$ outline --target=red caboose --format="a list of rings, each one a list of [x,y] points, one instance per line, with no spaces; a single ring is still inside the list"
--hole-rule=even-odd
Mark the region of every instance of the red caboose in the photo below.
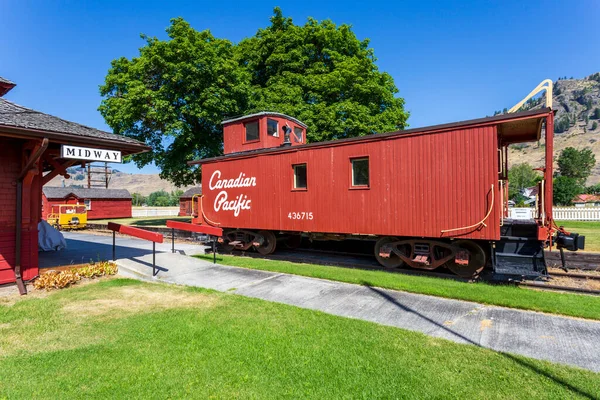
[[[202,165],[202,197],[198,206],[201,213],[194,222],[213,224],[224,228],[224,244],[230,248],[248,249],[253,246],[262,254],[274,252],[278,239],[290,246],[297,245],[302,234],[316,240],[355,238],[376,240],[375,256],[384,267],[394,268],[407,264],[415,268],[432,269],[444,265],[461,276],[475,276],[488,264],[501,274],[538,274],[546,271],[542,248],[552,235],[552,151],[553,111],[549,108],[535,110],[435,126],[334,141],[306,144],[302,141],[294,142],[294,130],[301,130],[304,139],[306,126],[294,119],[280,114],[262,113],[224,122],[225,156],[193,162]],[[514,143],[539,141],[544,124],[546,128],[546,166],[540,192],[536,220],[514,221],[507,219],[507,146]]]

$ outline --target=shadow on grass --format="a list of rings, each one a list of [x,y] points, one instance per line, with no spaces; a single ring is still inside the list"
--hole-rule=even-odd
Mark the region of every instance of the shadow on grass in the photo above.
[[[140,227],[149,226],[166,226],[166,222],[169,220],[172,220],[180,222],[191,222],[191,217],[182,218],[170,217],[166,217],[164,218],[155,218],[135,220],[131,222],[130,226],[136,226]]]
[[[415,310],[407,306],[402,304],[383,290],[371,286],[363,281],[363,285],[397,307],[405,311],[413,314],[425,320],[431,324],[436,326],[458,338],[464,341],[481,348],[485,348],[478,343],[444,325],[437,322]],[[581,389],[572,385],[564,380],[538,368],[534,365],[520,358],[504,352],[495,352],[498,354],[528,369],[537,374],[545,377],[581,396],[588,399],[599,399],[595,395],[588,393]]]

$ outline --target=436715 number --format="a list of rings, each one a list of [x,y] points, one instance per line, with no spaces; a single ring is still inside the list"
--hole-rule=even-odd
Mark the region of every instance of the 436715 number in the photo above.
[[[291,212],[287,215],[289,219],[300,220],[313,220],[313,212]]]

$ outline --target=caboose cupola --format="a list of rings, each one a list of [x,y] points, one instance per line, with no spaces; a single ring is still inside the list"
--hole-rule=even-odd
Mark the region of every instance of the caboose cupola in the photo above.
[[[306,143],[306,132],[307,126],[299,120],[284,114],[271,112],[261,112],[223,121],[224,143],[224,154],[228,154],[267,148],[273,148],[283,146],[294,146]]]

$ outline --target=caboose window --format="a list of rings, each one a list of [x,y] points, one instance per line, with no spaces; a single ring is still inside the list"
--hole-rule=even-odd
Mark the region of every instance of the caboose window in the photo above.
[[[269,136],[279,137],[278,128],[278,123],[276,120],[268,119],[267,120],[267,132]]]
[[[293,165],[294,173],[294,189],[306,189],[307,187],[307,168],[306,164],[300,164],[296,165]]]
[[[249,122],[245,124],[245,131],[246,129],[245,136],[246,142],[259,140],[259,125],[258,121],[252,121],[254,122]]]
[[[352,186],[359,187],[369,187],[369,158],[356,158],[351,160],[352,172]]]
[[[303,141],[303,130],[302,128],[294,127],[294,135],[296,143],[302,143]]]

